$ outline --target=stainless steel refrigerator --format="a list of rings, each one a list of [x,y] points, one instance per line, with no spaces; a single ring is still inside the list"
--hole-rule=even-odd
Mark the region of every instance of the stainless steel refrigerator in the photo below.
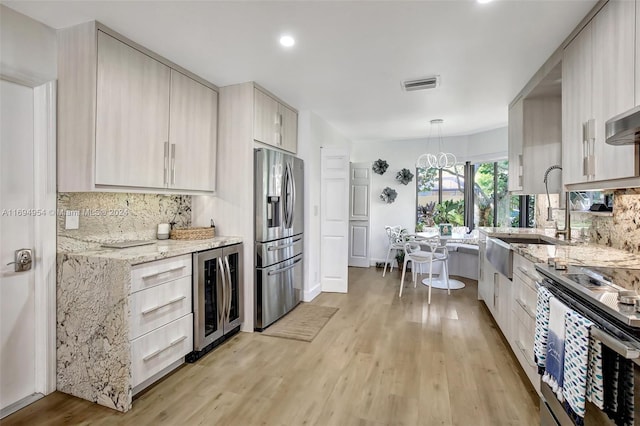
[[[261,331],[290,311],[300,302],[303,285],[303,203],[304,162],[294,156],[270,149],[260,148],[255,150],[254,163],[255,177],[254,196],[256,253],[255,254],[255,329]]]

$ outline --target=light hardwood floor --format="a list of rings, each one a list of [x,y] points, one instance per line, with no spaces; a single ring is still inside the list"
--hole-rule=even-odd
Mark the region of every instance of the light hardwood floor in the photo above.
[[[446,291],[433,289],[432,306],[427,305],[427,289],[419,284],[416,291],[407,281],[402,300],[397,295],[400,274],[395,271],[382,279],[382,270],[350,268],[349,294],[323,293],[314,300],[315,304],[339,307],[338,311],[312,343],[246,333],[241,333],[196,363],[184,366],[134,400],[133,409],[124,414],[57,392],[1,421],[2,425],[76,424],[117,425],[472,425],[539,425],[538,399],[482,303],[476,300],[477,286],[476,281],[464,280],[468,286],[447,296]]]

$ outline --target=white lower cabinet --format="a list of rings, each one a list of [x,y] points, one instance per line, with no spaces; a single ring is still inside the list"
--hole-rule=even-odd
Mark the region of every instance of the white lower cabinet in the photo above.
[[[157,328],[191,313],[192,311],[192,280],[191,276],[186,276],[170,282],[142,291],[135,293],[130,296],[130,306],[131,310],[130,319],[130,339],[134,339]]]
[[[192,277],[192,264],[191,255],[189,254],[133,266],[131,274],[131,292],[129,296],[130,315],[129,320],[129,338],[131,346],[131,359],[132,385],[135,393],[143,389],[177,363],[184,360],[184,356],[193,351]]]
[[[534,263],[517,254],[514,254],[514,271],[512,280],[497,272],[484,255],[483,245],[481,241],[480,247],[481,255],[481,262],[478,284],[478,298],[484,301],[490,312],[535,390],[540,393],[540,379],[534,359],[533,351],[535,330],[535,315],[537,300],[537,294],[536,281],[541,279],[535,270]]]
[[[193,350],[193,314],[189,314],[179,319],[173,321],[134,340],[131,343],[132,383],[135,387],[180,359]]]
[[[535,317],[537,297],[536,281],[540,279],[532,262],[519,255],[514,254],[514,266],[512,303],[513,325],[513,338],[510,342],[513,351],[534,388],[540,394],[540,379],[534,359],[533,351],[535,332]]]

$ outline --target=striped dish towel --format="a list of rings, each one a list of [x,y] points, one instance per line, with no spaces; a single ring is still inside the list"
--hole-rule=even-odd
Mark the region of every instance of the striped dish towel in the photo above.
[[[538,366],[538,374],[543,375],[546,363],[546,354],[549,325],[549,301],[551,294],[546,287],[540,286],[538,290],[536,310],[536,319],[534,345],[534,359]]]
[[[573,310],[569,309],[566,314],[565,321],[565,348],[563,382],[562,387],[565,400],[565,409],[576,425],[581,425],[584,423],[589,354],[589,338],[590,328],[594,325],[592,322]]]
[[[604,398],[602,354],[602,345],[600,341],[591,336],[590,335],[589,352],[589,362],[587,384],[586,399],[602,410],[604,409]]]
[[[541,379],[548,384],[556,395],[559,402],[564,402],[563,382],[564,376],[565,348],[565,318],[569,308],[561,302],[555,297],[550,297],[549,331],[547,345],[545,373]]]

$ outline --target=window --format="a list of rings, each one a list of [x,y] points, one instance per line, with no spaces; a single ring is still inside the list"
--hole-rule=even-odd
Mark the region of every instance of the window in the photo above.
[[[509,195],[508,190],[508,161],[502,161],[473,164],[460,164],[448,169],[416,169],[417,198],[416,231],[420,232],[426,227],[430,227],[440,223],[451,223],[457,226],[467,226],[471,228],[479,226],[524,227],[534,227],[535,197]],[[468,189],[467,200],[465,204],[465,183],[473,187]]]
[[[508,184],[508,161],[504,160],[497,162],[480,163],[474,165],[474,226],[527,227],[534,227],[535,197],[511,195],[507,192]]]
[[[456,226],[464,226],[464,193],[465,177],[463,164],[458,164],[451,168],[445,169],[417,169],[416,175],[417,197],[416,231],[420,231],[427,227],[433,226],[440,223],[450,223]]]

